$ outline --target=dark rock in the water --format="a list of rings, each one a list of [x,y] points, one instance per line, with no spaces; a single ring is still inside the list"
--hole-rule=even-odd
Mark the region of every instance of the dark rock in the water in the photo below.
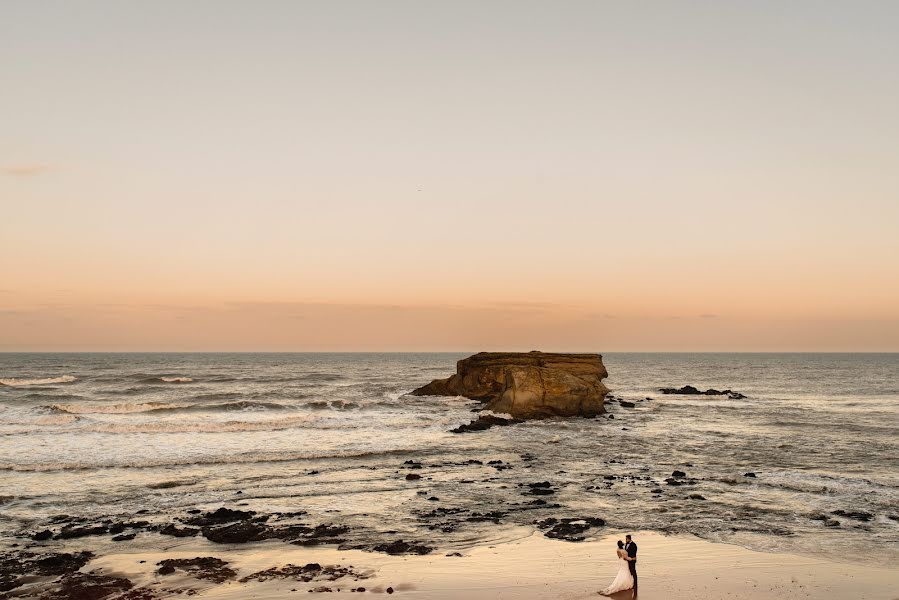
[[[411,395],[461,396],[487,402],[486,408],[498,413],[506,413],[515,418],[543,418],[555,416],[577,416],[592,417],[604,412],[603,401],[608,391],[602,381],[608,375],[599,354],[562,354],[531,352],[527,353],[480,353],[457,362],[457,373],[446,379],[437,380],[413,391]]]
[[[373,550],[378,552],[382,552],[393,555],[410,554],[426,555],[432,552],[433,548],[422,544],[408,543],[402,540],[398,540],[387,544],[374,545]]]
[[[159,534],[177,537],[193,537],[200,533],[200,530],[196,528],[179,528],[172,524],[169,525],[159,530]]]
[[[201,516],[189,518],[184,520],[185,524],[202,527],[213,525],[217,525],[231,522],[249,520],[257,514],[253,511],[249,511],[235,510],[222,507],[214,511]]]
[[[509,419],[492,415],[482,415],[477,419],[472,421],[468,424],[463,424],[449,431],[453,433],[461,433],[483,431],[495,426],[505,426],[522,423],[523,419]]]
[[[828,527],[839,527],[840,525],[840,521],[833,519],[829,519],[829,518],[824,521],[824,525]]]
[[[215,543],[244,543],[254,541],[259,541],[267,538],[268,531],[266,527],[253,522],[246,521],[220,527],[206,527],[202,529],[203,536]]]
[[[705,391],[702,391],[690,385],[687,385],[681,388],[659,388],[659,391],[665,394],[692,395],[725,395],[732,399],[745,399],[747,396],[729,389],[721,391],[711,388]]]
[[[164,575],[171,574],[177,569],[185,572],[196,578],[221,583],[236,577],[237,573],[229,567],[227,562],[221,559],[213,557],[198,557],[191,559],[166,559],[158,563],[157,573]]]
[[[407,480],[419,480],[422,478],[421,475],[416,474],[412,473],[410,473],[405,476],[406,481]]]
[[[56,539],[71,539],[96,535],[102,535],[108,533],[108,528],[104,525],[100,525],[96,526],[81,527],[71,526],[64,527],[56,537]]]
[[[684,478],[688,475],[685,472],[677,470],[676,470],[672,473],[671,477],[678,478]]]
[[[663,493],[663,492],[662,488],[655,488],[649,491],[654,494],[659,494]]]
[[[691,494],[687,497],[692,500],[706,500],[706,498],[700,494]]]
[[[31,536],[31,539],[37,541],[43,541],[51,539],[53,536],[53,532],[48,529],[36,533]]]
[[[748,473],[744,473],[744,477],[751,478],[755,478],[757,477],[755,473],[753,472],[746,472]]]
[[[633,408],[637,405],[633,402],[621,400],[619,403],[621,407],[628,408]]]
[[[840,509],[842,510],[834,510],[831,514],[848,518],[855,520],[866,522],[870,521],[875,516],[872,513],[864,511],[847,511]]]
[[[125,534],[117,535],[111,538],[111,540],[117,542],[124,541],[128,541],[133,539],[137,536],[134,532],[129,534]]]

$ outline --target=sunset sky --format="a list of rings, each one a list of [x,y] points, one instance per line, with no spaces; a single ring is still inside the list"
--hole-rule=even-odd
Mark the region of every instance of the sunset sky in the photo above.
[[[89,2],[7,0],[0,9],[0,350],[312,350],[899,351],[899,4],[891,2],[529,2],[525,1]]]

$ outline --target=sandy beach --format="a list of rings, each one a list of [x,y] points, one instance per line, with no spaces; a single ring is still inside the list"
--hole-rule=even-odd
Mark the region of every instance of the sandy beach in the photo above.
[[[358,551],[340,551],[330,547],[298,547],[278,541],[244,545],[216,545],[200,538],[173,542],[166,550],[148,551],[134,550],[104,555],[87,563],[81,571],[95,576],[130,579],[133,586],[125,598],[162,598],[187,594],[202,598],[229,599],[272,599],[310,592],[333,597],[359,597],[361,587],[365,593],[391,593],[408,598],[442,600],[457,598],[484,599],[591,598],[612,579],[615,571],[613,545],[623,532],[580,543],[550,540],[522,529],[523,538],[500,544],[478,547],[458,555],[396,556]],[[635,532],[634,537],[640,544],[640,599],[662,600],[729,598],[733,600],[771,598],[896,600],[899,587],[899,570],[885,566],[873,566],[860,560],[846,563],[795,555],[755,552],[733,545],[712,543],[683,536],[666,536],[650,532]],[[159,574],[162,560],[192,559],[199,557],[213,557],[225,562],[219,565],[233,571],[220,582],[205,580],[210,571],[176,568],[169,574]],[[296,570],[294,576],[286,576],[286,565],[304,566],[315,562],[321,569]],[[14,591],[9,597],[25,597],[36,590],[37,582]],[[302,574],[319,573],[309,581],[302,581]],[[621,592],[614,598],[631,598],[630,592]]]

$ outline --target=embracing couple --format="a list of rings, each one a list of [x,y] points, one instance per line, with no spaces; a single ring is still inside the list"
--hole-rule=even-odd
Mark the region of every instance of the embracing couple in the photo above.
[[[633,542],[630,534],[625,536],[625,542],[617,541],[618,571],[616,577],[608,587],[600,591],[599,594],[604,595],[610,595],[617,592],[633,589],[633,596],[636,597],[637,589],[637,573],[636,569],[637,555],[637,544]]]

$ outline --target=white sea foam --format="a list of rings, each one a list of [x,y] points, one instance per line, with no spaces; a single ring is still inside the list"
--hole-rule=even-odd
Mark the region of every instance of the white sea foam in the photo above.
[[[20,386],[43,385],[65,383],[70,383],[76,381],[76,377],[69,375],[64,375],[59,377],[36,379],[18,379],[12,378],[4,379],[0,379],[0,385],[19,387]]]
[[[126,414],[148,412],[165,408],[179,408],[191,406],[191,404],[185,403],[143,402],[145,403],[127,403],[107,404],[95,403],[97,404],[85,403],[52,404],[50,408],[53,410],[74,414]]]
[[[193,379],[189,377],[160,377],[159,379],[164,382],[169,383],[186,383],[193,382]]]
[[[100,433],[210,433],[231,432],[276,431],[301,426],[316,419],[307,415],[283,419],[254,421],[160,421],[144,423],[94,423],[79,430]]]
[[[405,455],[417,448],[404,447],[381,450],[312,451],[280,452],[275,453],[255,452],[225,456],[208,456],[193,458],[173,458],[147,459],[118,463],[109,463],[100,464],[85,462],[52,462],[27,464],[17,463],[0,463],[0,471],[27,472],[44,472],[82,470],[90,470],[100,468],[146,468],[197,465],[270,463],[290,462],[304,460],[339,459],[348,459],[392,455]]]

